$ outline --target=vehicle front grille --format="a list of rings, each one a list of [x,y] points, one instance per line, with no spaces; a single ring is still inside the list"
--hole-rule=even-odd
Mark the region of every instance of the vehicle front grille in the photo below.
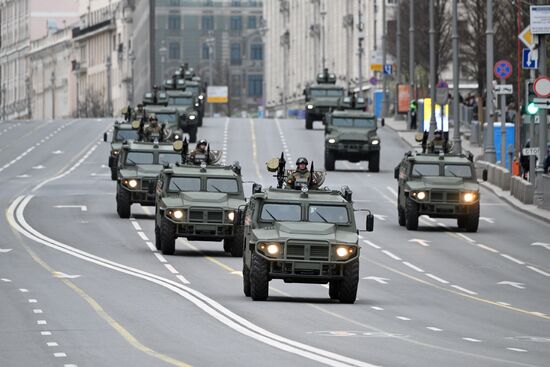
[[[141,189],[147,191],[149,188],[149,184],[152,183],[156,186],[156,183],[157,179],[155,178],[145,178],[141,180]]]
[[[223,211],[202,210],[192,209],[189,214],[189,221],[197,223],[223,223]]]
[[[189,218],[190,222],[203,222],[203,211],[197,210],[190,210]]]
[[[358,150],[362,149],[364,142],[360,141],[351,141],[347,140],[349,141],[341,141],[340,144],[343,144],[345,150]]]
[[[430,200],[433,202],[459,202],[459,198],[460,196],[458,192],[435,191],[434,191],[431,191],[430,196]]]
[[[328,261],[330,256],[330,247],[328,243],[320,243],[294,242],[288,241],[286,248],[286,259],[293,260],[303,260],[324,261]]]

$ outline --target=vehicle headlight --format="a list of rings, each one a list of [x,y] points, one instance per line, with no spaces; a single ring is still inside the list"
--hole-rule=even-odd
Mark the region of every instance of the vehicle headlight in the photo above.
[[[204,96],[203,95],[199,95],[198,97],[200,100],[204,99]]]
[[[376,145],[380,144],[379,143],[379,140],[377,139],[373,139],[371,142],[371,144]]]
[[[311,104],[308,104],[307,107],[307,109],[311,110],[312,109],[315,107]]]
[[[468,202],[467,203],[475,201],[476,195],[477,194],[469,192],[463,194],[463,198],[464,202]]]
[[[228,213],[227,211],[226,217],[229,222],[233,222],[235,218],[235,212],[233,211],[229,211]]]
[[[190,115],[189,118],[191,120],[193,120],[197,117],[194,115]]]
[[[111,153],[113,156],[118,156],[119,154],[119,150],[112,150]]]
[[[423,191],[419,191],[421,192],[413,192],[411,195],[419,200],[423,200],[426,199],[427,195],[427,193]]]
[[[198,107],[199,105],[199,103],[195,103],[195,106]]]
[[[131,189],[134,189],[138,187],[139,185],[139,180],[137,179],[123,179],[122,182],[123,185]]]
[[[355,251],[355,248],[350,246],[343,245],[339,245],[335,250],[336,256],[340,259],[346,259],[350,257]]]
[[[180,136],[177,134],[175,134],[174,137],[174,139],[178,140],[179,138],[180,140]]]
[[[267,255],[271,257],[277,257],[281,254],[282,250],[282,247],[280,243],[274,242],[270,242],[266,243],[260,243],[259,245],[259,249]]]
[[[328,143],[332,144],[336,143],[336,140],[334,138],[330,138],[329,140],[328,138]]]
[[[171,218],[177,221],[183,221],[185,218],[185,211],[181,209],[170,209],[168,210],[167,211],[167,215]]]

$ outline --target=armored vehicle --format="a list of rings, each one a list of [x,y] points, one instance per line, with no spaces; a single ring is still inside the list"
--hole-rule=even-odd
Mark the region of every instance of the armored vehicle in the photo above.
[[[262,189],[260,185],[254,184],[253,193],[245,208],[242,218],[244,226],[243,283],[244,294],[255,300],[266,300],[268,296],[269,280],[280,279],[287,283],[300,283],[329,284],[329,295],[331,299],[337,299],[344,303],[353,303],[356,299],[359,277],[359,262],[360,248],[358,244],[358,232],[355,220],[351,191],[346,186],[339,191],[322,188],[310,191],[306,185],[300,190],[274,188]],[[368,232],[373,230],[374,218],[369,211],[366,226]]]
[[[204,116],[206,97],[203,84],[200,80],[200,78],[194,77],[189,80],[185,80],[183,87],[183,91],[190,92],[196,97],[198,105],[197,107],[198,115],[198,127],[202,126]]]
[[[197,98],[190,92],[186,92],[179,90],[167,90],[166,93],[168,97],[168,106],[176,109],[179,114],[179,126],[181,130],[188,133],[190,142],[195,142],[197,138],[199,115],[198,111],[199,105]]]
[[[239,210],[245,205],[245,199],[239,165],[230,166],[208,165],[204,161],[200,166],[180,164],[166,168],[161,172],[157,187],[157,200],[155,220],[155,241],[157,249],[161,250],[163,254],[172,255],[175,251],[176,237],[184,237],[189,240],[212,241],[223,241],[223,247],[226,252],[230,252],[232,256],[241,257],[243,252],[243,235],[242,228],[239,224]]]
[[[117,190],[116,194],[117,212],[121,218],[129,218],[131,213],[131,205],[135,203],[145,206],[155,206],[155,194],[154,190],[158,176],[164,165],[179,162],[181,158],[179,153],[174,151],[171,143],[158,143],[128,141],[123,143],[119,156],[117,171]]]
[[[323,72],[317,75],[317,84],[309,86],[303,91],[305,98],[305,125],[306,129],[313,129],[313,121],[322,121],[325,113],[329,112],[333,109],[337,108],[339,99],[344,96],[344,88],[335,85],[336,81],[336,77],[335,74],[329,73],[326,67]]]
[[[344,97],[340,106],[346,109],[333,111],[325,115],[325,170],[330,171],[335,170],[335,160],[347,160],[351,162],[358,162],[364,160],[369,162],[369,171],[374,172],[379,172],[380,152],[380,139],[377,133],[377,122],[375,116],[362,110],[357,108],[364,104],[364,99],[359,99],[359,104],[355,104],[355,97]]]
[[[480,212],[480,194],[474,166],[471,155],[446,154],[442,152],[437,154],[413,153],[409,151],[395,169],[394,176],[398,181],[398,198],[397,203],[399,224],[410,230],[417,230],[420,215],[426,215],[433,218],[457,218],[458,228],[471,232],[476,232],[478,228]],[[483,178],[486,179],[486,170],[483,174]]]
[[[134,140],[138,140],[138,134],[139,122],[135,123],[130,123],[115,121],[111,140],[111,148],[108,163],[111,173],[111,179],[116,181],[117,177],[117,165],[118,157],[124,141]],[[104,133],[103,139],[106,143],[108,139],[108,134]]]

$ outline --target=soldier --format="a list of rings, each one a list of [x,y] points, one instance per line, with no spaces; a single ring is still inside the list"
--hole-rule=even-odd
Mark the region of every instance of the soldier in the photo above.
[[[145,112],[143,108],[143,104],[141,103],[137,105],[137,109],[134,109],[133,112],[132,120],[143,121],[141,120],[145,118]]]
[[[435,134],[434,135],[432,141],[429,142],[428,147],[428,153],[438,153],[442,152],[446,154],[447,153],[448,153],[450,149],[448,141],[448,138],[445,137],[442,131],[438,130],[433,133]]]
[[[290,174],[287,178],[286,182],[288,187],[295,189],[300,189],[304,186],[308,186],[311,174],[307,168],[308,160],[303,157],[299,157],[296,162],[296,170]]]
[[[208,152],[207,153],[207,148],[208,142],[204,139],[200,139],[197,143],[195,148],[189,155],[189,161],[194,164],[199,164],[204,161],[206,161],[207,156]]]
[[[153,141],[156,136],[161,143],[167,135],[168,135],[164,127],[164,124],[162,125],[159,124],[158,119],[154,113],[149,116],[149,124],[145,127],[143,132],[144,140],[149,141]]]

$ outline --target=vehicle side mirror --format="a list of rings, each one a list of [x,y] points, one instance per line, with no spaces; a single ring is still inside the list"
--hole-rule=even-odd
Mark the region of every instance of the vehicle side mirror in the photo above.
[[[103,141],[106,142],[107,142],[108,136],[108,135],[106,131],[103,135]]]
[[[374,215],[372,214],[368,214],[366,218],[366,231],[368,232],[372,232],[374,229]]]
[[[483,169],[482,174],[482,179],[483,181],[487,181],[488,179],[488,173],[487,169]]]
[[[400,167],[399,164],[396,168],[395,166],[394,173],[394,177],[395,179],[399,179],[399,175]]]
[[[156,186],[156,182],[152,181],[150,181],[148,185],[148,194],[153,194],[155,191]]]
[[[254,183],[252,187],[252,194],[260,193],[262,190],[262,186],[260,184]]]

